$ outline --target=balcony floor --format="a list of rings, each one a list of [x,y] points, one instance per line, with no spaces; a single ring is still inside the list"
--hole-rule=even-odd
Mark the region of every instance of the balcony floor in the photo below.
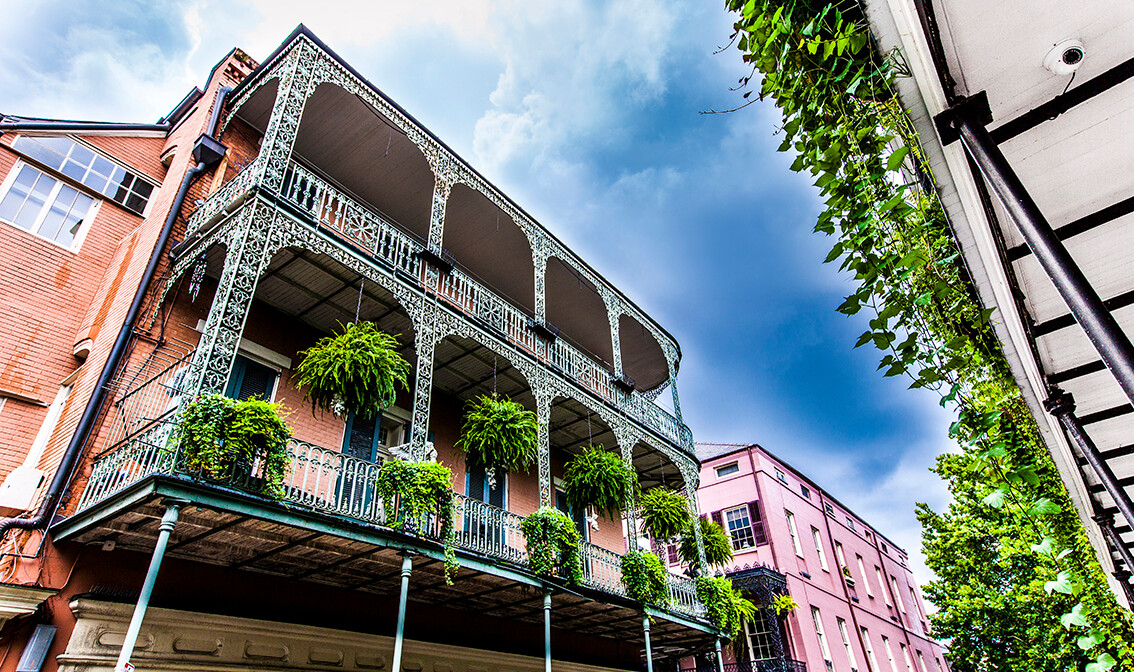
[[[93,544],[113,540],[118,548],[152,554],[165,499],[185,501],[167,551],[168,557],[206,563],[385,596],[397,595],[402,551],[416,555],[409,597],[410,601],[471,613],[491,613],[494,617],[542,624],[542,588],[548,584],[519,567],[457,549],[461,568],[451,587],[445,583],[442,545],[428,540],[279,502],[269,501],[232,489],[174,476],[152,475],[52,526],[55,539]],[[640,607],[620,597],[583,587],[554,585],[552,616],[553,628],[644,646]],[[705,622],[650,608],[652,643],[656,658],[688,654],[712,647],[713,633]]]

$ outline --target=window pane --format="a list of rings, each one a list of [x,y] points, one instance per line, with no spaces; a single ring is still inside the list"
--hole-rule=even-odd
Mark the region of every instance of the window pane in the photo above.
[[[87,217],[93,201],[90,197],[80,193],[76,196],[75,202],[65,220],[65,223],[61,231],[55,238],[56,242],[67,247],[71,246]]]
[[[0,204],[0,219],[9,222],[14,222],[17,214],[24,203],[39,172],[25,165],[14,181],[8,193]]]
[[[112,176],[116,167],[112,162],[100,156],[96,156],[92,166],[92,170],[102,176],[108,178]]]
[[[138,194],[144,199],[148,199],[152,193],[153,189],[153,185],[140,179],[136,179],[134,184],[133,191]]]
[[[57,181],[38,172],[37,179],[28,196],[24,206],[16,217],[14,223],[24,229],[31,230],[43,207],[50,193]]]
[[[145,200],[136,194],[131,193],[124,204],[127,208],[136,212],[141,213],[145,207]]]
[[[61,170],[62,173],[75,180],[81,182],[86,175],[87,169],[86,165],[75,162],[74,160],[68,159],[64,164]]]
[[[47,238],[54,240],[61,229],[66,217],[75,201],[78,192],[69,186],[62,185],[56,197],[50,206],[48,212],[39,228],[38,233]]]
[[[92,163],[95,157],[94,152],[80,144],[74,143],[70,155],[70,159],[74,161],[85,169]]]
[[[127,175],[126,171],[120,167],[114,166],[109,178],[107,187],[101,193],[113,198],[118,192]]]

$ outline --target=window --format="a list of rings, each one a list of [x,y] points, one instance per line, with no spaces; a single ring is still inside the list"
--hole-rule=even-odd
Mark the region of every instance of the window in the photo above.
[[[679,546],[675,543],[667,543],[664,550],[667,564],[672,565],[678,564],[680,560],[679,553]]]
[[[225,393],[227,397],[243,401],[255,396],[268,401],[273,401],[278,374],[276,370],[259,363],[244,355],[238,353],[234,359],[233,367]]]
[[[779,625],[774,616],[769,616],[769,610],[759,608],[754,619],[744,624],[750,645],[751,659],[755,661],[778,659],[777,649],[774,645],[774,639],[779,639],[778,632]]]
[[[717,467],[716,472],[717,478],[729,475],[738,473],[739,469],[738,462],[732,462],[732,463]]]
[[[843,571],[848,569],[844,553],[843,547],[840,542],[835,542],[834,546],[835,550],[836,559],[838,563],[840,570]]]
[[[920,670],[920,672],[928,672],[921,650],[915,650]]]
[[[884,599],[887,606],[892,607],[893,605],[886,587],[884,576],[880,567],[876,566],[876,574],[880,589],[883,594]]]
[[[92,220],[96,210],[94,199],[27,164],[17,164],[17,168],[13,169],[6,192],[0,203],[0,220],[8,223],[69,249],[74,249],[86,223]]]
[[[863,579],[867,595],[872,599],[874,597],[868,577],[866,573],[862,556],[856,554],[856,559],[859,571]]]
[[[882,672],[878,665],[878,663],[872,646],[867,628],[863,627],[862,626],[861,631],[863,643],[871,672]]]
[[[585,511],[574,511],[567,501],[565,492],[562,488],[556,487],[556,508],[573,520],[582,540],[589,541],[589,527],[586,522]],[[501,494],[499,499],[503,500],[503,494]],[[497,505],[504,509],[504,505]]]
[[[892,574],[891,579],[891,584],[894,594],[894,599],[896,600],[899,610],[904,614],[907,612],[900,592],[898,583],[895,577]]]
[[[755,546],[755,541],[749,516],[749,507],[746,505],[723,511],[727,531],[734,550],[741,550]]]
[[[801,484],[800,487],[802,496],[805,498],[810,499],[810,489],[806,486]]]
[[[845,620],[841,618],[837,618],[837,624],[848,659],[851,669],[857,671],[858,665],[857,661],[848,632]]]
[[[811,529],[813,538],[817,552],[821,569],[825,571],[829,571],[828,566],[823,549],[820,532],[817,528],[813,527]]]
[[[911,604],[914,608],[916,614],[920,619],[922,615],[921,609],[918,602],[915,591],[913,585],[909,586],[909,591],[911,599]]]
[[[889,661],[891,672],[897,672],[897,669],[889,640],[884,634],[881,639]]]
[[[787,483],[786,477],[783,471],[777,468],[773,468],[777,479],[783,483]]]
[[[785,510],[785,515],[787,520],[789,532],[792,540],[794,550],[797,556],[803,557],[802,547],[799,539],[794,516],[790,511]]]
[[[888,548],[886,544],[882,542],[881,547],[881,551],[884,553],[888,553]]]
[[[155,186],[85,146],[67,137],[57,136],[31,136],[21,135],[12,143],[13,148],[105,196],[139,215],[143,213]]]
[[[846,519],[847,525],[849,529],[854,530],[856,529],[854,521],[851,517],[847,516]]]
[[[832,659],[822,625],[820,611],[817,607],[812,606],[811,611],[816,632],[824,660],[830,668],[832,664]]]
[[[832,516],[836,515],[835,514],[833,507],[830,503],[824,502],[824,506],[826,513]]]
[[[912,663],[908,650],[907,646],[903,643],[899,643],[899,644],[904,661],[907,667],[908,672],[915,672]]]

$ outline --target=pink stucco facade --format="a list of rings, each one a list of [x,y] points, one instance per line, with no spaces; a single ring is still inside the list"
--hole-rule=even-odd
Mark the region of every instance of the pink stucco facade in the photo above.
[[[785,575],[790,593],[799,606],[787,619],[786,656],[806,663],[808,671],[859,672],[943,672],[947,669],[941,648],[931,637],[920,592],[909,569],[907,553],[828,494],[810,479],[757,445],[727,444],[698,444],[698,455],[702,462],[698,499],[701,512],[724,525],[734,544],[734,565],[725,572],[763,564]],[[818,613],[822,636],[814,623],[815,609]]]

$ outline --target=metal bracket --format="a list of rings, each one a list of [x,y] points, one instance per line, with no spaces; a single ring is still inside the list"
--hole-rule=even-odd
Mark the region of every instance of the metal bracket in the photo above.
[[[986,127],[993,122],[993,116],[990,108],[986,91],[981,91],[960,101],[934,117],[934,122],[943,147],[959,140],[959,131],[954,124],[959,117],[968,117],[976,120]]]

